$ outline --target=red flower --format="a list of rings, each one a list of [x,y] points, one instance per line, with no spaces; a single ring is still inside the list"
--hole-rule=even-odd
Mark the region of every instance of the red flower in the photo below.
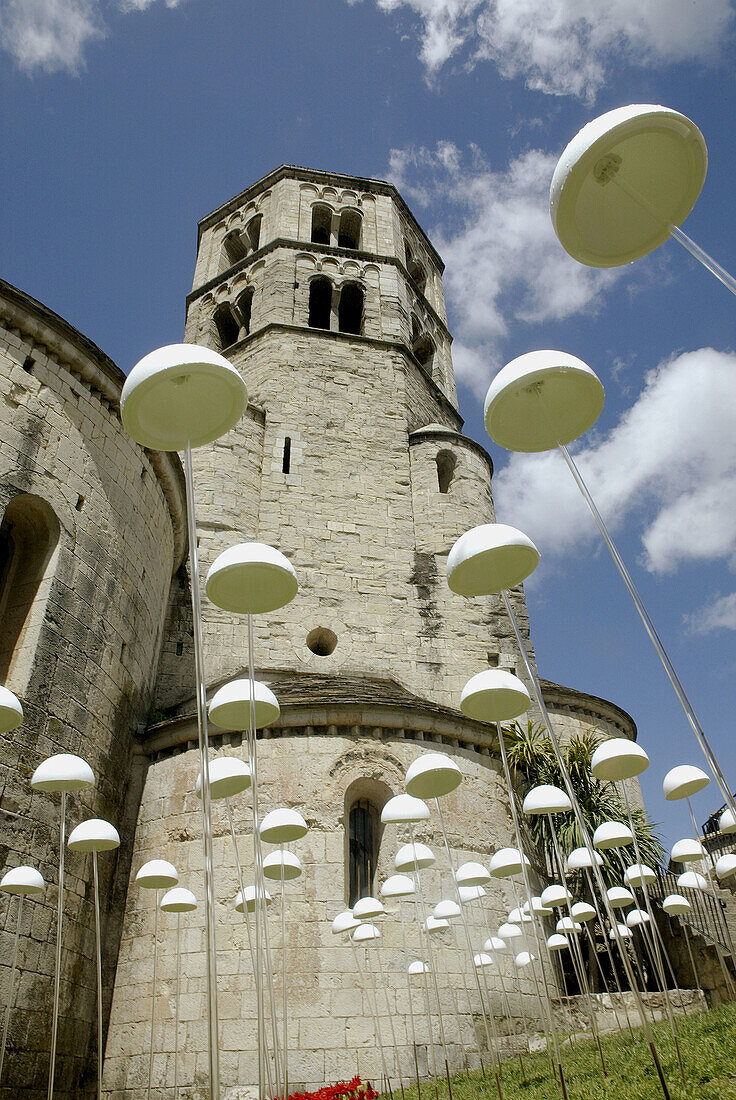
[[[363,1084],[359,1076],[355,1076],[350,1082],[340,1082],[333,1085],[324,1086],[317,1091],[304,1093],[292,1093],[288,1100],[377,1100],[379,1094],[370,1083]]]

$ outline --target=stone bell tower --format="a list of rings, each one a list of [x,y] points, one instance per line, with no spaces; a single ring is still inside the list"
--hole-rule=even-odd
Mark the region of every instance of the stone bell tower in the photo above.
[[[395,188],[388,183],[283,165],[201,220],[193,290],[188,297],[185,340],[220,350],[243,373],[251,397],[247,413],[227,437],[194,452],[202,575],[219,553],[237,542],[256,540],[278,547],[293,563],[301,587],[291,605],[255,621],[255,674],[272,688],[281,703],[281,719],[258,737],[262,812],[283,805],[299,808],[311,830],[294,848],[304,864],[304,876],[287,890],[285,964],[289,982],[292,1084],[312,1087],[360,1074],[373,1080],[380,1071],[369,1006],[348,947],[330,934],[331,920],[342,907],[378,887],[393,870],[393,854],[407,836],[379,822],[381,807],[403,788],[404,771],[422,750],[451,753],[465,778],[442,806],[456,860],[482,858],[512,841],[508,804],[492,731],[459,713],[460,691],[469,677],[490,665],[517,669],[515,645],[497,597],[462,601],[445,584],[445,560],[454,541],[468,528],[494,520],[490,456],[461,431],[441,280],[444,264]],[[172,586],[157,685],[156,711],[139,749],[141,797],[131,875],[154,854],[175,863],[182,883],[201,896],[201,846],[188,574],[181,568]],[[224,808],[215,804],[217,926],[223,1089],[256,1081],[254,989],[244,924],[232,909],[238,883]],[[131,879],[106,1051],[106,1087],[127,1095],[142,1087],[148,1067],[140,1042],[151,1012],[148,960],[152,954],[153,913]],[[196,1084],[206,1067],[203,917],[193,913],[180,971],[187,1002],[181,1022],[179,1083]],[[247,624],[203,601],[206,676],[210,693],[232,677],[247,675]],[[410,1065],[408,1002],[396,919],[384,924],[382,952],[391,977],[387,994],[402,1062]],[[549,684],[551,706],[567,722],[632,734],[629,718],[612,705]],[[155,1086],[173,1084],[172,971],[166,993],[154,1005]],[[436,823],[429,821],[416,835],[434,847],[439,861],[426,883],[433,902],[451,887]],[[251,819],[246,798],[232,804],[245,880],[252,881]],[[483,921],[497,926],[514,903],[506,883],[490,884]],[[213,751],[248,758],[242,734],[210,729]],[[444,956],[460,987],[465,962],[448,939]],[[479,1009],[470,992],[462,1003],[470,1046]],[[277,988],[284,958],[275,921],[272,934]],[[174,925],[163,931],[163,957],[174,957]],[[528,622],[521,588],[512,594],[522,625]],[[424,1033],[418,1037],[422,1069],[429,1066]]]

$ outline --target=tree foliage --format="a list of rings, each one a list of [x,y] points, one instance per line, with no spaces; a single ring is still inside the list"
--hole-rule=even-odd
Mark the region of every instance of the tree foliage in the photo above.
[[[594,752],[604,739],[596,728],[589,728],[572,736],[562,748],[562,754],[581,808],[583,818],[591,836],[599,824],[609,820],[627,822],[625,803],[618,789],[613,783],[596,779],[591,772],[591,763]],[[551,741],[544,726],[527,721],[526,727],[517,722],[502,728],[510,767],[523,796],[528,790],[541,784],[550,784],[564,789],[564,783]],[[662,863],[664,849],[644,810],[633,809],[632,818],[642,860],[655,868]],[[620,856],[627,865],[636,861],[633,846],[601,853],[604,861],[601,870],[607,885],[621,884],[623,875]],[[584,843],[573,814],[556,814],[555,828],[563,857]],[[559,877],[552,859],[553,842],[547,818],[543,816],[530,816],[525,821],[540,851],[547,853],[549,867],[553,878]]]

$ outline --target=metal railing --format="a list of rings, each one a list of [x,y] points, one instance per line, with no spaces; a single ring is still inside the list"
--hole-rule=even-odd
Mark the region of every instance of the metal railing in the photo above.
[[[712,893],[703,891],[684,890],[678,886],[676,875],[658,868],[656,882],[649,887],[650,894],[654,903],[661,907],[661,902],[668,894],[677,893],[684,894],[692,907],[686,914],[679,915],[678,919],[689,926],[690,931],[700,935],[726,952],[730,952],[729,939],[725,915],[725,903]]]

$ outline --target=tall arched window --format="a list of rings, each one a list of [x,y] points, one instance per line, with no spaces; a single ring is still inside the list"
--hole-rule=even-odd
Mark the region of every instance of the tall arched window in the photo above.
[[[438,481],[438,487],[441,494],[448,494],[453,479],[457,461],[456,456],[450,450],[441,450],[436,457],[436,462]]]
[[[239,337],[239,325],[233,314],[232,310],[229,304],[223,304],[217,307],[213,319],[217,335],[221,349],[225,349],[235,343]]]
[[[425,333],[420,335],[413,345],[413,352],[419,362],[426,371],[431,374],[432,366],[435,350],[435,345],[432,339],[428,334]]]
[[[409,275],[421,293],[424,294],[426,289],[427,275],[423,266],[416,258],[412,257],[407,262],[407,268]]]
[[[55,513],[45,499],[29,494],[22,494],[12,499],[6,509],[0,529],[0,673],[0,682],[21,689],[25,684],[32,665],[37,639],[43,620],[52,577],[51,563],[59,540],[60,526]]]
[[[226,266],[230,267],[246,257],[247,253],[247,249],[239,230],[233,230],[224,238],[223,245]]]
[[[343,248],[356,249],[360,249],[360,241],[362,222],[360,214],[353,210],[346,210],[341,213],[338,234],[338,246]]]
[[[328,206],[321,204],[316,204],[312,210],[311,242],[324,245],[331,245],[332,216],[332,209]]]
[[[248,244],[248,252],[255,251],[259,248],[262,222],[263,217],[261,213],[253,217],[248,223],[245,230],[245,234]]]
[[[341,290],[338,311],[338,327],[340,332],[352,334],[360,334],[362,330],[364,295],[363,289],[355,283],[346,283]]]
[[[313,328],[330,329],[332,301],[332,284],[329,279],[324,276],[319,276],[310,281],[309,294],[309,310],[308,325]]]
[[[252,309],[252,305],[254,294],[254,287],[247,287],[237,300],[237,307],[241,322],[241,328],[240,335],[241,337],[250,333],[251,329]]]
[[[377,844],[378,818],[375,808],[367,799],[360,799],[350,808],[349,824],[349,907],[361,898],[372,894],[378,850]]]

